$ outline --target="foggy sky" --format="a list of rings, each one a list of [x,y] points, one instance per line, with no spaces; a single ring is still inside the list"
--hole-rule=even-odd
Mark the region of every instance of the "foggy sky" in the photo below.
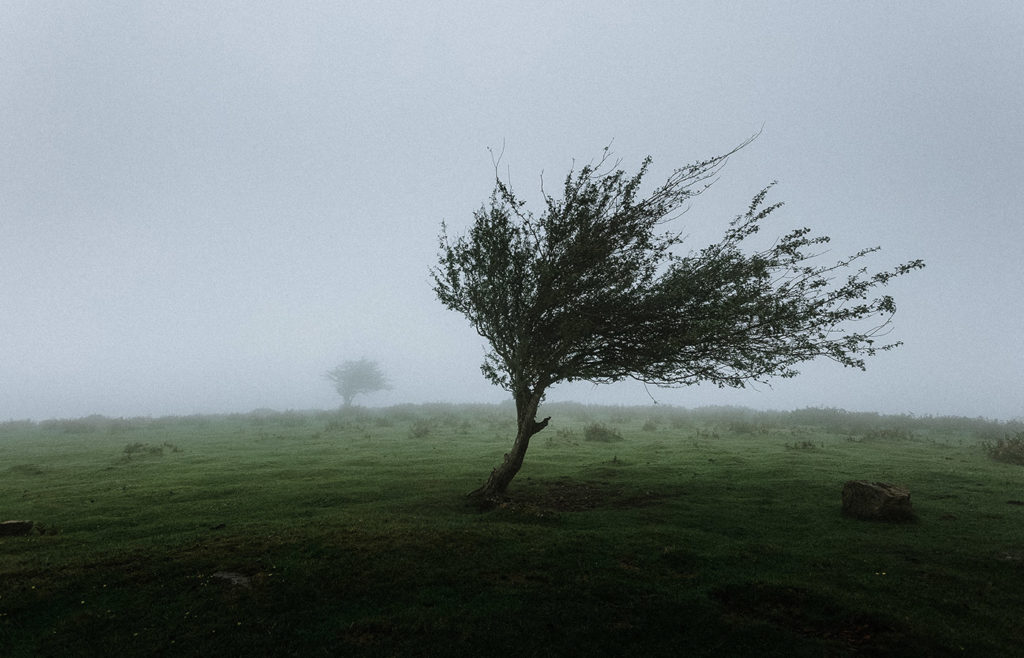
[[[478,368],[485,347],[462,317],[443,309],[428,280],[441,220],[460,232],[491,192],[494,172],[488,147],[503,151],[502,173],[538,209],[541,173],[551,189],[573,164],[596,158],[608,143],[628,170],[653,155],[650,185],[661,182],[674,168],[727,151],[763,127],[761,137],[730,160],[720,179],[679,222],[695,250],[716,239],[759,189],[778,179],[770,199],[787,203],[763,230],[779,235],[801,225],[832,236],[830,260],[881,244],[868,266],[880,269],[921,257],[928,266],[889,285],[899,308],[891,336],[906,345],[869,361],[867,373],[824,362],[805,365],[801,377],[741,391],[703,387],[649,391],[661,403],[688,406],[731,404],[778,409],[824,406],[876,412],[1011,418],[1024,416],[1024,256],[1024,5],[1014,0],[970,3],[662,2],[429,3],[57,2],[0,2],[0,418],[157,415],[335,407],[341,401],[321,373],[348,358],[378,360],[394,389],[358,399],[362,403],[501,401],[508,395],[485,381]],[[617,404],[650,403],[642,385],[556,386],[548,399]]]

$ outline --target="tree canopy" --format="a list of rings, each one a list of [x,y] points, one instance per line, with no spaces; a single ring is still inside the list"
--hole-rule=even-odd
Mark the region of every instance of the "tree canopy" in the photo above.
[[[357,360],[348,360],[325,373],[325,377],[333,382],[338,393],[342,396],[344,406],[349,407],[356,395],[364,394],[389,389],[390,384],[376,362],[364,358]]]
[[[797,374],[796,365],[820,356],[863,370],[866,358],[898,346],[900,342],[878,342],[888,332],[896,307],[892,297],[875,293],[892,279],[925,265],[918,259],[872,274],[856,262],[880,248],[866,248],[834,263],[816,264],[828,236],[813,236],[808,227],[789,231],[766,248],[747,248],[751,238],[783,204],[767,202],[772,185],[758,191],[744,213],[732,219],[719,241],[696,252],[682,250],[683,236],[668,227],[690,201],[710,186],[726,160],[750,140],[728,153],[676,169],[664,183],[643,195],[640,188],[652,161],[648,156],[633,175],[613,164],[607,148],[599,161],[567,173],[559,197],[543,192],[544,210],[535,216],[499,176],[488,202],[477,211],[466,234],[452,238],[442,223],[438,265],[431,270],[437,296],[445,306],[463,314],[490,346],[481,369],[489,380],[511,392],[518,406],[519,430],[513,451],[481,492],[489,496],[502,494],[521,463],[530,435],[544,425],[535,421],[536,408],[549,386],[565,381],[613,382],[629,378],[661,386],[680,386],[706,382],[732,387]]]

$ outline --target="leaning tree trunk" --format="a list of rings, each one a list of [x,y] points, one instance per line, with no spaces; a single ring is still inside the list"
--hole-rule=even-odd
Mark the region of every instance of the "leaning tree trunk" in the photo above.
[[[493,470],[483,486],[468,495],[485,503],[493,503],[502,500],[509,485],[521,468],[531,437],[548,425],[549,417],[537,423],[536,414],[543,391],[516,394],[517,420],[517,432],[512,450],[504,455],[503,462]]]

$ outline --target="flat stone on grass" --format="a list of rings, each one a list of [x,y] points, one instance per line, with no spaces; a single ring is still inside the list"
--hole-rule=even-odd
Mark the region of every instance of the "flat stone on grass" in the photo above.
[[[842,492],[842,510],[845,515],[860,519],[905,522],[915,520],[916,516],[911,506],[909,490],[892,484],[860,480],[845,482]]]
[[[9,520],[0,522],[0,536],[22,536],[30,534],[34,525],[34,521],[22,520]]]

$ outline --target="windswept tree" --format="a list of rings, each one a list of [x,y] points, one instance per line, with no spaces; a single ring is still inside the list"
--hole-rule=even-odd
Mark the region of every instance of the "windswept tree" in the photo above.
[[[364,358],[359,360],[347,360],[340,365],[325,373],[325,377],[333,382],[337,391],[342,398],[344,407],[351,407],[353,398],[357,395],[390,389],[390,385],[376,362]]]
[[[873,274],[855,263],[879,248],[867,248],[831,264],[813,264],[828,236],[813,237],[807,227],[782,235],[767,248],[748,247],[766,219],[783,204],[766,202],[771,185],[756,194],[746,211],[732,220],[719,241],[698,251],[682,252],[683,235],[667,228],[691,199],[707,189],[728,158],[751,140],[728,153],[675,170],[662,185],[643,195],[640,186],[652,160],[648,157],[632,176],[611,163],[608,148],[600,161],[569,172],[558,197],[543,192],[544,211],[535,216],[498,175],[489,202],[476,211],[468,233],[452,238],[442,222],[438,265],[431,270],[436,295],[445,306],[463,314],[490,346],[481,368],[486,378],[510,392],[516,404],[517,429],[512,448],[474,495],[490,501],[501,498],[522,465],[531,437],[548,424],[535,418],[546,391],[556,383],[583,380],[602,384],[631,378],[658,386],[685,386],[707,381],[728,388],[797,374],[796,365],[823,356],[846,366],[864,369],[866,358],[901,344],[877,342],[889,329],[896,308],[892,297],[874,292],[892,279],[925,265],[919,259]]]

